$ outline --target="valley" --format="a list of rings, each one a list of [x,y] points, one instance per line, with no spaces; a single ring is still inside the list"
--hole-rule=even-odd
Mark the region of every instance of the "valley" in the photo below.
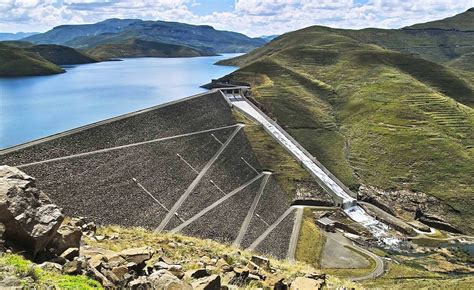
[[[0,64],[2,97],[2,135],[0,157],[0,286],[106,288],[163,289],[354,289],[469,288],[473,281],[474,205],[473,201],[474,75],[471,64],[474,51],[474,7],[447,18],[394,29],[371,28],[351,29],[311,26],[286,33],[252,38],[239,33],[177,22],[114,18],[92,24],[64,25],[18,40],[0,42]]]

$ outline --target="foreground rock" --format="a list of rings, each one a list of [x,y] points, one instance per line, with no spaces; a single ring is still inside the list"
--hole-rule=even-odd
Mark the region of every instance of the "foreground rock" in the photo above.
[[[24,250],[34,256],[40,251],[44,249],[49,242],[54,238],[57,230],[63,221],[64,217],[59,207],[51,203],[48,197],[35,186],[35,179],[16,168],[5,166],[0,166],[0,221],[4,226],[4,237],[7,242],[15,246]]]

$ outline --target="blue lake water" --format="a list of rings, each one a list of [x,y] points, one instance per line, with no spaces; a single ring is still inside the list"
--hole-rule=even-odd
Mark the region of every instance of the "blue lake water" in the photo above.
[[[235,70],[235,67],[217,66],[213,64],[219,60],[239,55],[240,54],[225,54],[221,56],[189,58],[134,58],[117,61],[81,65],[66,67],[67,72],[62,74],[47,76],[8,78],[0,78],[0,149],[19,144],[101,120],[185,97],[205,91],[198,86],[208,83],[211,79],[223,76]]]

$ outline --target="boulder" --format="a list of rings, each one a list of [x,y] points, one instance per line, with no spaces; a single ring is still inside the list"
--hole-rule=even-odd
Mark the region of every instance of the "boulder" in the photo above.
[[[56,257],[55,257],[49,260],[49,262],[56,263],[62,265],[63,265],[69,261],[65,258],[60,256]]]
[[[159,271],[152,273],[148,278],[152,284],[152,288],[156,289],[173,290],[189,290],[194,289],[190,285],[179,279],[170,272],[165,270],[159,270]]]
[[[69,261],[63,265],[63,273],[65,274],[72,275],[81,274],[82,270],[82,264],[81,262],[77,260],[72,260],[74,261]]]
[[[120,267],[116,267],[111,270],[119,279],[124,280],[126,277],[128,273],[128,269],[127,266],[118,266]]]
[[[291,283],[290,288],[290,290],[305,290],[314,289],[316,290],[321,288],[322,286],[321,281],[312,279],[310,278],[302,277],[298,277]]]
[[[3,237],[5,230],[5,226],[0,221],[0,252],[4,252],[5,251],[4,242],[4,237]]]
[[[120,252],[119,251],[119,255],[125,259],[126,261],[131,262],[138,264],[140,264],[148,260],[153,256],[154,252],[155,251],[151,248],[147,247],[144,247],[140,248],[136,248],[126,249]]]
[[[59,207],[51,203],[47,195],[35,187],[35,179],[16,168],[4,165],[0,167],[0,221],[5,227],[4,237],[7,242],[12,245],[23,249],[27,252],[34,256],[40,251],[44,249],[48,243],[52,240],[62,222],[64,217]]]
[[[132,281],[128,284],[128,288],[132,289],[133,290],[139,290],[152,289],[152,284],[150,280],[146,277],[145,276],[141,276],[136,279]]]
[[[74,259],[74,258],[79,256],[79,248],[69,248],[62,253],[60,257],[67,259],[65,260],[70,260],[70,261]]]
[[[185,273],[184,273],[181,265],[177,264],[168,264],[162,261],[160,261],[152,265],[155,270],[166,270],[170,272],[178,278],[180,279],[184,277]]]
[[[14,275],[11,276],[4,277],[1,281],[0,279],[0,288],[3,289],[23,289],[22,282],[19,278]]]
[[[224,272],[228,272],[232,271],[233,268],[227,262],[227,261],[221,258],[216,262],[215,266]]]
[[[220,290],[221,286],[221,279],[219,275],[212,275],[210,276],[201,278],[192,282],[191,284],[194,290]]]
[[[199,279],[205,277],[210,276],[210,273],[205,269],[198,269],[196,270],[190,270],[185,273],[185,277],[187,277],[193,279]]]
[[[95,277],[95,279],[101,282],[102,286],[107,287],[114,287],[115,285],[106,278],[103,274],[90,264],[90,260],[87,265],[88,270],[90,275],[94,277]]]
[[[284,281],[282,278],[281,280],[280,280],[274,284],[274,290],[288,290],[288,286]]]
[[[61,255],[65,251],[70,248],[79,248],[82,236],[82,232],[80,227],[75,226],[69,222],[68,223],[62,224],[55,235],[53,240],[49,243],[48,247],[53,248],[56,255]]]
[[[51,262],[44,262],[40,264],[37,267],[43,270],[51,272],[57,272],[61,273],[63,270],[63,266],[59,264]]]
[[[269,259],[259,256],[252,256],[251,261],[254,264],[266,270],[269,270],[270,268],[270,263]]]

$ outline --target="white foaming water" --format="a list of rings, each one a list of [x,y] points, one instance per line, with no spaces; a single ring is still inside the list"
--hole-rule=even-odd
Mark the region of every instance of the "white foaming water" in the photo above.
[[[382,243],[387,246],[396,246],[400,244],[401,240],[397,238],[389,237],[388,235],[389,227],[385,224],[377,220],[371,216],[363,209],[357,205],[344,210],[345,213],[352,219],[360,224],[366,228],[372,233],[374,237]]]

